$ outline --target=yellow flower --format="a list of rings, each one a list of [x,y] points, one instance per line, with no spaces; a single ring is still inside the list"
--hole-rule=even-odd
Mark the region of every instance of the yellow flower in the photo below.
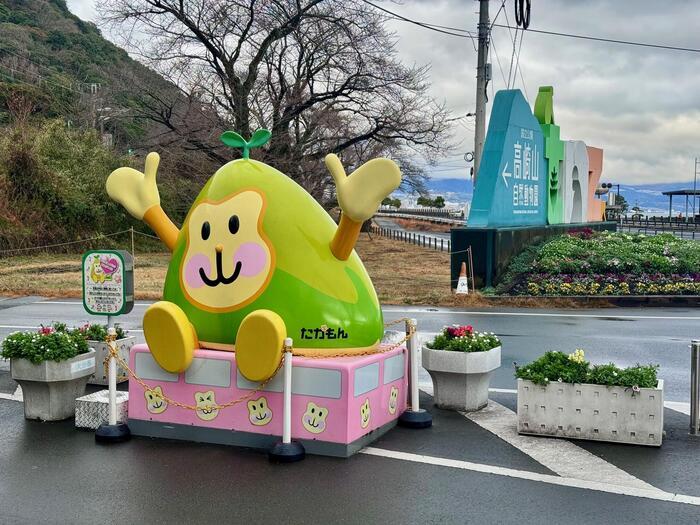
[[[571,361],[579,364],[584,362],[584,351],[581,349],[576,349],[573,353],[569,354],[568,359]]]

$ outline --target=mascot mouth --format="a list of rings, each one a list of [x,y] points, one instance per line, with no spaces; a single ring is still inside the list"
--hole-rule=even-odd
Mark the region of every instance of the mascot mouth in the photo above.
[[[237,261],[233,272],[229,277],[224,276],[223,271],[222,253],[217,250],[216,255],[216,275],[213,279],[206,275],[204,268],[199,267],[199,275],[202,280],[207,286],[214,287],[220,284],[231,284],[237,279],[241,271],[242,267],[241,261]]]

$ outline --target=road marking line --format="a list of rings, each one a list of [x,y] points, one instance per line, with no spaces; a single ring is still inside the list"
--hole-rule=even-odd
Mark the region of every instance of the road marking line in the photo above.
[[[477,412],[462,413],[462,415],[559,475],[563,477],[583,480],[592,482],[640,488],[646,490],[656,490],[658,489],[569,441],[561,439],[543,439],[538,437],[521,435],[517,433],[517,413],[490,399],[487,406]]]
[[[497,475],[562,486],[656,500],[700,506],[700,497],[678,494],[655,489],[651,490],[635,487],[622,486],[608,483],[556,476],[470,462],[390,450],[372,447],[367,447],[359,451],[363,454],[430,465],[454,468],[458,469]]]
[[[23,396],[22,391],[20,386],[18,385],[17,389],[15,390],[14,394],[12,394],[0,393],[0,399],[13,400],[11,401],[23,402]]]
[[[547,313],[535,312],[495,312],[463,311],[441,310],[421,310],[395,309],[383,308],[385,313],[420,314],[453,315],[453,314],[468,315],[497,316],[549,317],[602,318],[614,320],[615,319],[635,319],[658,320],[700,320],[700,317],[688,316],[655,316],[633,315],[616,314],[613,312],[606,314]]]
[[[690,415],[690,403],[684,402],[665,401],[664,404],[665,408],[666,408],[682,413],[686,415]]]

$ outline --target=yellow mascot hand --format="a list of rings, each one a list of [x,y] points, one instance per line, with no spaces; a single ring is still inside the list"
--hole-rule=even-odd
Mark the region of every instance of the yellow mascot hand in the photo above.
[[[130,167],[118,168],[111,173],[106,182],[106,190],[111,199],[121,204],[133,217],[142,220],[149,209],[160,205],[160,198],[156,183],[156,174],[159,162],[159,155],[155,152],[151,152],[146,156],[144,174]]]
[[[393,161],[383,158],[374,159],[362,165],[349,176],[347,176],[340,160],[336,155],[330,154],[325,157],[325,163],[335,182],[338,202],[342,212],[340,223],[330,244],[331,251],[338,260],[347,260],[353,250],[359,236],[363,222],[372,217],[378,208],[382,200],[398,187],[401,182],[401,174],[399,168]]]
[[[398,188],[401,182],[401,173],[399,167],[391,160],[384,158],[379,158],[371,160],[362,165],[349,176],[347,176],[339,158],[335,154],[330,154],[325,157],[326,166],[333,177],[336,185],[338,202],[343,214],[357,223],[361,223],[372,217],[385,197]]]

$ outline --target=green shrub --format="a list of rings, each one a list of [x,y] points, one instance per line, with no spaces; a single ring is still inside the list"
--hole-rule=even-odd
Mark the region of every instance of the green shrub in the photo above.
[[[107,325],[95,324],[87,324],[79,328],[79,329],[86,339],[90,341],[105,341],[107,336]],[[118,340],[127,337],[127,332],[118,325],[114,326],[116,333],[116,339]]]
[[[658,365],[638,365],[622,369],[611,363],[591,366],[589,362],[585,361],[583,350],[577,350],[573,353],[568,355],[558,351],[549,351],[535,361],[523,366],[516,366],[515,374],[517,378],[531,381],[540,385],[545,385],[550,382],[583,383],[631,388],[655,388],[658,382],[657,375]]]
[[[18,358],[24,358],[36,364],[51,360],[56,361],[66,360],[89,351],[86,339],[79,330],[67,330],[63,324],[56,327],[43,327],[38,331],[15,332],[3,340],[0,355],[5,359]]]

